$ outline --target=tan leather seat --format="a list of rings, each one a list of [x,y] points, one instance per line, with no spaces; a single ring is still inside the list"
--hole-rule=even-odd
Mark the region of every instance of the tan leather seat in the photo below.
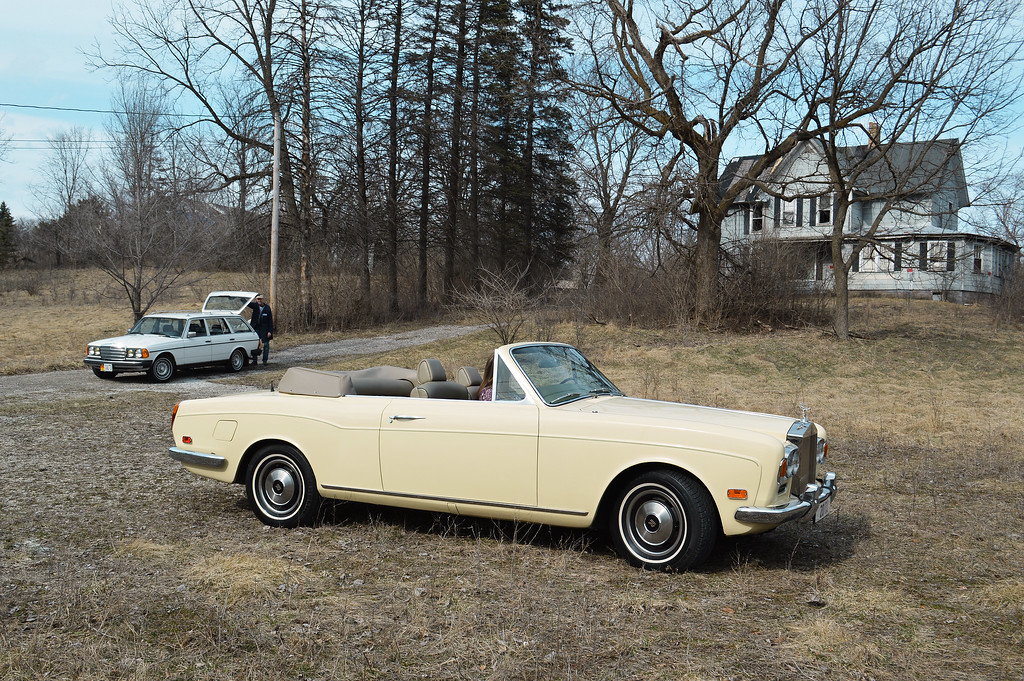
[[[454,399],[469,400],[469,395],[467,388],[459,383],[447,381],[447,375],[440,361],[436,359],[423,359],[419,364],[417,370],[417,384],[410,393],[410,397],[444,399]]]

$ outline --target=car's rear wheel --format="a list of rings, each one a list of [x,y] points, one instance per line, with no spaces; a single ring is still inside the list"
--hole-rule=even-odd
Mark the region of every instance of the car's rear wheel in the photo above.
[[[230,356],[227,365],[230,370],[234,372],[241,371],[247,363],[247,358],[243,349],[234,349]]]
[[[255,514],[264,524],[276,527],[294,527],[312,522],[315,518],[321,503],[314,476],[308,463],[300,452],[290,445],[274,444],[265,447],[255,454],[248,467],[246,481],[246,493]]]
[[[677,471],[662,470],[643,473],[624,485],[616,497],[610,524],[612,539],[618,553],[635,566],[653,569],[688,569],[706,560],[715,543],[717,532],[714,503],[707,491],[699,482]]]
[[[165,354],[158,357],[154,360],[148,372],[151,379],[157,382],[167,382],[175,375],[176,367],[173,357]]]
[[[106,372],[102,371],[99,367],[92,367],[92,370],[95,376],[104,379],[112,379],[117,375],[116,372]]]

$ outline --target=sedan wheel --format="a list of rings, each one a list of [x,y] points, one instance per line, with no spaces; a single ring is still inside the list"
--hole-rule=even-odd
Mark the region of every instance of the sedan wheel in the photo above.
[[[236,372],[241,371],[247,363],[247,359],[245,353],[242,349],[235,349],[230,356],[228,363],[228,367],[231,371]]]
[[[715,506],[707,492],[698,482],[678,472],[665,470],[648,472],[637,477],[623,487],[615,505],[610,530],[617,551],[634,566],[654,569],[686,569],[705,560],[713,547],[716,537]]]
[[[168,355],[161,355],[152,364],[149,371],[149,375],[154,381],[161,382],[168,382],[174,375],[176,367],[173,358]]]
[[[255,514],[264,524],[276,527],[294,527],[314,520],[321,501],[313,474],[307,462],[299,451],[289,445],[270,445],[259,451],[251,461],[247,472],[246,493]]]

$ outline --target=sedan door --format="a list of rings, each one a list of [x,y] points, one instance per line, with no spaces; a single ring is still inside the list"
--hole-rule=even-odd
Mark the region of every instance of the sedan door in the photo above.
[[[461,400],[408,398],[392,401],[382,415],[380,434],[380,464],[384,492],[455,503],[479,503],[483,505],[532,508],[537,504],[538,407],[532,404]]]

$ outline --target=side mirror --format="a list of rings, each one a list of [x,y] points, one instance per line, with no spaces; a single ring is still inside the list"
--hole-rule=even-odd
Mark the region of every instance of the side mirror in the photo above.
[[[189,331],[187,335],[188,338],[193,338],[197,337],[197,332],[193,331]]]

